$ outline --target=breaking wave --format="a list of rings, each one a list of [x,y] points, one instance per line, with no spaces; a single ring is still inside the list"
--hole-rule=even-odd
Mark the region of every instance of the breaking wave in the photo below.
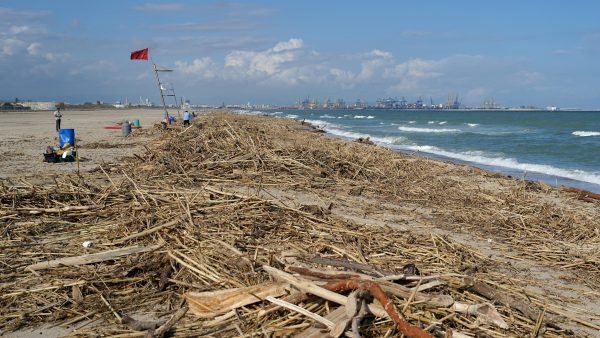
[[[462,132],[458,129],[444,128],[439,129],[427,128],[407,127],[401,126],[397,128],[399,129],[398,130],[406,132],[425,133],[451,133]]]
[[[576,131],[571,134],[573,135],[581,137],[599,136],[600,136],[600,132],[590,131]]]
[[[407,140],[405,137],[399,136],[384,136],[380,137],[367,134],[354,132],[350,131],[341,130],[338,126],[332,123],[320,120],[304,120],[307,122],[330,133],[330,134],[350,139],[364,138],[368,138],[374,142],[383,145],[397,145],[401,144]]]
[[[596,173],[579,170],[558,168],[550,165],[523,163],[511,158],[485,156],[483,152],[468,152],[460,153],[448,151],[432,146],[405,145],[400,148],[404,149],[425,152],[446,157],[479,164],[512,169],[521,170],[527,172],[534,172],[554,176],[576,180],[600,185],[600,173]]]

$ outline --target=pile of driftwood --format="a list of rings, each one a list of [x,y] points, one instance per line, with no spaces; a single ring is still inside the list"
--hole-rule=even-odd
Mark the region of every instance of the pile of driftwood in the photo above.
[[[264,193],[277,189],[297,191],[338,190],[352,195],[375,196],[389,200],[419,203],[465,228],[519,235],[517,239],[507,236],[506,245],[522,245],[526,240],[534,255],[543,255],[552,264],[584,273],[591,285],[598,285],[599,257],[574,243],[595,244],[593,214],[585,210],[565,210],[534,197],[537,191],[550,189],[537,184],[506,181],[506,190],[494,196],[483,190],[466,192],[458,177],[474,181],[486,178],[480,171],[466,167],[444,173],[448,166],[397,154],[368,145],[329,139],[296,122],[225,114],[198,119],[190,128],[147,131],[162,135],[146,152],[119,164],[105,164],[92,173],[60,179],[46,185],[33,185],[21,180],[0,187],[0,333],[43,324],[66,327],[85,325],[73,332],[79,335],[110,335],[118,337],[187,336],[203,335],[212,336],[318,337],[327,336],[374,337],[405,336],[409,337],[536,336],[558,337],[573,333],[562,324],[575,322],[596,330],[598,325],[575,316],[546,295],[529,293],[511,280],[510,276],[480,268],[494,263],[479,252],[439,235],[419,236],[384,226],[363,226],[331,214],[329,210],[310,203],[289,203],[274,196],[265,199]],[[581,259],[566,267],[563,257]],[[548,243],[561,243],[564,247],[548,249]],[[568,221],[570,226],[553,232]]]

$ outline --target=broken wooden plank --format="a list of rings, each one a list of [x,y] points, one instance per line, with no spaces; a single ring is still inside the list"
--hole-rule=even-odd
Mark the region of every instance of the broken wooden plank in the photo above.
[[[262,301],[268,296],[278,297],[286,294],[286,289],[290,285],[287,283],[265,283],[263,284],[241,288],[235,288],[223,290],[203,292],[189,292],[183,295],[188,303],[191,312],[201,318],[213,318],[218,315],[225,313],[237,308]]]

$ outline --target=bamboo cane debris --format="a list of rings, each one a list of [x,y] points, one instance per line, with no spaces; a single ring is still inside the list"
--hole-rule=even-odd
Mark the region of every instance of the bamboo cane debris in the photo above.
[[[135,246],[101,252],[79,256],[62,258],[29,265],[25,267],[25,270],[33,270],[31,271],[49,269],[62,266],[75,266],[87,264],[91,264],[114,259],[123,256],[152,251],[160,248],[160,244],[148,247],[141,247]]]
[[[292,277],[320,288],[329,282],[376,281],[395,308],[405,308],[404,321],[436,336],[525,336],[537,331],[552,338],[572,333],[563,327],[596,329],[600,314],[576,305],[573,299],[530,289],[541,286],[538,281],[512,275],[515,269],[477,249],[437,234],[424,236],[384,226],[361,225],[362,214],[355,221],[336,214],[338,204],[370,212],[391,203],[403,206],[395,214],[403,220],[419,220],[419,210],[429,210],[428,218],[443,227],[453,225],[464,231],[494,239],[493,245],[520,260],[528,259],[557,271],[568,279],[582,280],[593,289],[600,286],[597,225],[598,204],[578,201],[568,194],[533,183],[499,177],[467,167],[458,167],[402,155],[377,147],[326,138],[318,134],[306,134],[298,122],[223,114],[202,119],[203,129],[191,128],[184,132],[153,129],[158,141],[147,145],[147,151],[120,163],[102,165],[99,172],[85,173],[80,177],[62,177],[41,186],[24,180],[0,185],[0,334],[44,323],[69,323],[87,319],[104,324],[77,329],[80,336],[119,335],[130,337],[146,335],[129,329],[116,319],[126,314],[145,313],[171,314],[181,307],[181,296],[193,292],[225,292],[238,288],[251,288],[272,282],[271,276],[260,266],[267,265],[301,275]],[[314,325],[311,319],[272,305],[263,298],[251,296],[255,302],[205,318],[184,314],[168,332],[176,337],[210,335],[218,337],[295,335]],[[91,252],[114,248],[113,244],[143,247],[162,245],[162,248],[71,267],[56,266],[34,275],[26,266],[87,255]],[[292,295],[280,298],[324,318],[347,305],[348,291],[323,293],[327,298],[294,288]],[[381,337],[399,332],[377,301],[371,304],[376,316],[367,315],[362,319],[359,332],[363,337]],[[478,315],[454,311],[454,303],[469,306],[491,303],[508,328],[480,320]],[[496,290],[491,293],[463,282],[466,275]],[[299,252],[296,262],[279,259],[290,249]],[[86,250],[80,244],[92,239],[96,246]],[[319,205],[319,209],[303,209],[303,205]],[[313,276],[294,267],[323,274]],[[553,203],[555,199],[568,200],[566,204]],[[499,184],[490,189],[490,179]],[[360,189],[360,197],[349,192]],[[411,264],[419,269],[404,270]]]

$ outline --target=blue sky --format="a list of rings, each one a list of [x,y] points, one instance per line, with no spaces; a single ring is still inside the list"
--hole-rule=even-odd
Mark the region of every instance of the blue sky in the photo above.
[[[176,70],[163,79],[173,84],[178,94],[190,99],[194,104],[251,103],[291,104],[302,97],[376,101],[377,97],[398,96],[413,101],[419,97],[436,102],[446,101],[449,94],[458,94],[463,104],[477,106],[492,98],[500,105],[514,106],[523,105],[600,108],[600,1],[519,1],[178,1],[174,2],[53,0],[49,1],[0,1],[0,99],[11,100],[15,98],[75,102],[128,100],[137,102],[141,96],[158,103],[159,99],[149,62],[128,60],[131,51],[148,47],[154,62]]]

